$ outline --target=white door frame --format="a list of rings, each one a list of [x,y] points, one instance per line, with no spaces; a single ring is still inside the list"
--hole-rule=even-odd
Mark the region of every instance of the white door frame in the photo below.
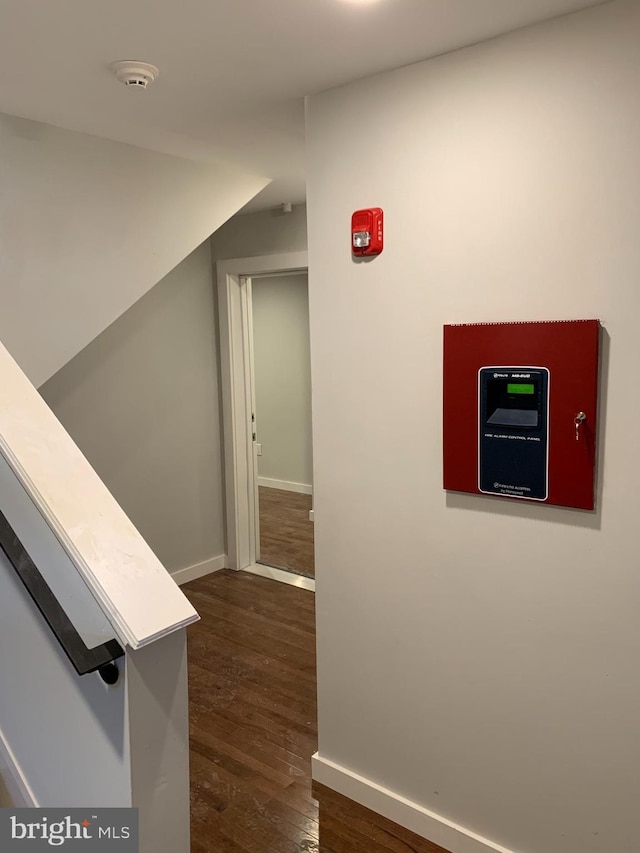
[[[260,559],[260,533],[257,441],[258,424],[257,419],[254,348],[253,313],[253,279],[247,276],[242,276],[240,282],[246,293],[243,320],[245,351],[245,361],[246,369],[245,378],[247,403],[248,409],[251,413],[251,423],[248,428],[251,435],[248,439],[250,448],[250,474],[252,476],[253,490],[250,483],[250,512],[252,516],[250,554],[253,564]]]
[[[257,488],[252,422],[251,352],[250,294],[246,279],[263,275],[308,271],[308,256],[306,251],[218,261],[216,265],[220,338],[220,350],[227,542],[227,567],[236,570],[246,569],[254,565],[256,560]]]

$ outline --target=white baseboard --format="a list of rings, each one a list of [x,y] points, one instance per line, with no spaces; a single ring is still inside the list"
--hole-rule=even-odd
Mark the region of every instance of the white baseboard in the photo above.
[[[0,807],[35,808],[39,805],[11,749],[7,743],[0,729]]]
[[[353,772],[322,757],[317,752],[312,759],[312,773],[313,779],[411,831],[453,853],[515,853],[458,825]]]
[[[173,578],[179,586],[201,578],[212,573],[226,568],[227,557],[224,553],[217,556],[193,565],[175,571],[171,573]]]
[[[274,479],[262,477],[258,477],[258,485],[265,487],[293,492],[309,495],[313,493],[312,485]]]

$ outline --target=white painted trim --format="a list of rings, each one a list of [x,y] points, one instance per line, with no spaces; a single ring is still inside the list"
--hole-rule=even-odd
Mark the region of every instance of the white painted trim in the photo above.
[[[204,561],[174,571],[171,574],[176,583],[180,586],[226,568],[227,557],[225,553]]]
[[[313,579],[280,569],[260,564],[252,564],[242,569],[242,571],[262,577],[270,579],[293,586],[310,591],[315,592],[315,580]]]
[[[255,438],[258,429],[255,390],[254,340],[253,321],[252,288],[252,279],[244,276],[242,280],[244,286],[243,315],[245,367],[245,389],[248,410],[252,417],[246,438],[250,457],[250,481],[249,510],[250,526],[249,551],[250,563],[256,563],[260,557],[260,529],[257,449]]]
[[[21,769],[10,747],[6,741],[1,729],[0,732],[0,789],[4,785],[14,808],[34,808],[40,806]]]
[[[240,479],[238,452],[238,420],[245,417],[242,394],[234,377],[243,370],[241,342],[237,341],[237,326],[241,322],[240,277],[227,274],[218,264],[218,306],[221,362],[220,367],[223,422],[223,440],[225,475],[226,522],[228,567],[239,568],[245,558],[241,553],[239,530],[242,526],[242,516],[245,506],[239,487]],[[242,411],[236,412],[239,404]]]
[[[317,752],[312,758],[312,776],[315,781],[328,787],[421,836],[453,853],[516,853],[497,844],[401,796],[346,768],[320,756]]]
[[[297,252],[281,253],[218,261],[216,265],[218,273],[229,275],[256,277],[269,274],[274,275],[281,273],[289,273],[298,271],[306,272],[308,268],[308,254],[306,250]]]
[[[0,452],[36,507],[65,550],[79,574],[78,584],[84,581],[108,619],[121,642],[138,649],[198,620],[198,615],[186,597],[172,582],[168,573],[34,387],[4,347],[0,344]]]
[[[313,523],[314,521],[314,511],[313,509],[309,511],[309,521]]]
[[[225,488],[228,567],[237,571],[255,563],[255,545],[252,531],[255,527],[255,510],[252,497],[255,484],[253,476],[254,455],[250,421],[251,412],[247,412],[246,361],[246,287],[241,280],[246,277],[306,270],[308,266],[308,256],[306,251],[218,261],[216,267],[221,363],[221,383],[225,468]]]
[[[303,484],[289,481],[285,481],[263,477],[258,477],[258,485],[264,487],[265,487],[308,495],[313,495],[313,489],[311,484]]]

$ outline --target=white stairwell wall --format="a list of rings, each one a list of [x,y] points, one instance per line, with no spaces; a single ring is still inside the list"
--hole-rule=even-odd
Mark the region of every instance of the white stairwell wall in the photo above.
[[[212,259],[208,239],[43,385],[39,391],[166,568],[180,580],[193,578],[193,568],[205,562],[204,571],[215,557],[224,566],[225,540],[217,342]]]
[[[37,387],[43,383],[143,295],[267,184],[267,178],[247,174],[229,166],[194,162],[10,116],[0,115],[0,290],[2,301],[0,339]]]
[[[4,347],[0,346],[0,509],[89,648],[116,638],[126,653],[118,662],[122,674],[116,686],[107,686],[96,673],[78,676],[21,583],[8,558],[0,554],[0,806],[102,807],[133,806],[139,809],[141,834],[140,853],[189,853],[189,777],[186,627],[199,617]]]
[[[225,565],[225,530],[217,305],[214,299],[214,268],[217,261],[252,254],[306,251],[306,207],[295,205],[291,214],[285,216],[269,211],[234,216],[52,377],[38,390],[165,566],[180,584]]]

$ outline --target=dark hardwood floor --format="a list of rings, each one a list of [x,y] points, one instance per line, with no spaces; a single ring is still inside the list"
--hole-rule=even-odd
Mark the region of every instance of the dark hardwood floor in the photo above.
[[[447,853],[440,848],[320,785],[312,790],[310,758],[317,747],[314,603],[314,593],[247,574],[224,570],[182,587],[203,619],[189,628],[189,678],[191,725],[191,767],[192,853],[412,853]]]
[[[312,497],[307,495],[260,486],[259,491],[260,546],[260,562],[280,568],[291,570],[309,577],[315,577],[314,552],[314,525],[309,520],[309,512],[312,507]]]

